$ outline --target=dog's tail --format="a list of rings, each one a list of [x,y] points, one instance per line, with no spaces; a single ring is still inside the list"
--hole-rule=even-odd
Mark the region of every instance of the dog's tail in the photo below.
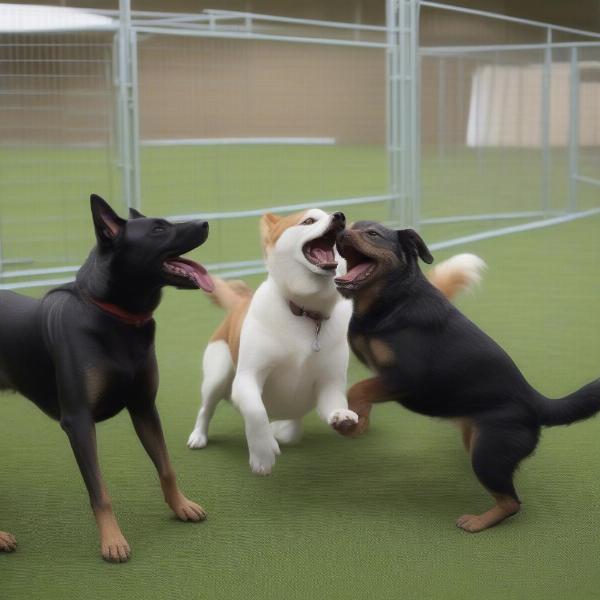
[[[540,395],[538,398],[537,409],[540,419],[540,423],[547,426],[566,425],[589,418],[600,412],[600,378],[580,388],[580,389],[560,399],[550,399]]]
[[[241,280],[231,280],[227,281],[213,276],[214,290],[211,294],[207,294],[214,304],[228,311],[232,310],[236,306],[242,301],[248,299],[253,295],[253,291]]]
[[[431,283],[436,287],[450,300],[454,298],[459,292],[469,290],[481,280],[483,270],[486,268],[486,263],[479,257],[473,254],[464,253],[453,256],[437,265],[428,273],[428,277]]]

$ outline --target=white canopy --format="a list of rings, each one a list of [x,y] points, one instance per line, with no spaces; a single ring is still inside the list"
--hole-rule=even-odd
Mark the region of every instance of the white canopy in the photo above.
[[[108,17],[88,12],[82,9],[64,7],[20,4],[0,4],[0,33],[24,33],[41,32],[114,30],[117,26],[115,21]]]

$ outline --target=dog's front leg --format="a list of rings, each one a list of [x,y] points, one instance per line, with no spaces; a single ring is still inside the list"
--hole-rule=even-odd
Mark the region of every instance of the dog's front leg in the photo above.
[[[63,413],[61,420],[61,426],[67,434],[90,498],[91,506],[95,516],[100,536],[101,550],[104,559],[114,562],[126,562],[130,555],[130,547],[120,529],[112,509],[112,505],[100,472],[97,454],[95,425],[89,410],[85,407],[74,413]]]
[[[273,434],[265,407],[262,400],[262,390],[267,374],[249,370],[245,370],[237,373],[232,386],[232,401],[240,411],[245,421],[245,428],[249,452],[249,460],[252,471],[257,474],[264,475],[270,474],[276,460],[276,456],[280,454],[279,446]]]
[[[146,406],[129,406],[129,412],[136,432],[142,444],[157,470],[165,500],[171,509],[180,520],[187,521],[200,521],[206,519],[206,513],[202,507],[186,498],[177,486],[176,475],[169,458],[160,420],[156,407],[153,402]]]
[[[390,394],[379,377],[374,377],[359,382],[353,385],[348,392],[348,403],[351,410],[355,411],[358,416],[358,422],[355,426],[344,431],[339,431],[344,435],[355,437],[363,433],[367,430],[369,423],[369,418],[373,403],[383,401],[388,399]]]

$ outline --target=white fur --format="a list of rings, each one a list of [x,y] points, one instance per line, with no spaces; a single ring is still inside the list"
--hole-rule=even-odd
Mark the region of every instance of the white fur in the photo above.
[[[225,341],[219,340],[208,344],[203,357],[203,369],[204,377],[201,388],[202,405],[197,416],[195,427],[186,444],[191,448],[202,448],[206,446],[207,442],[208,427],[217,404],[221,399],[230,397],[232,384],[235,372],[232,358],[229,347]]]
[[[351,302],[342,298],[337,291],[333,279],[335,274],[318,268],[305,259],[302,249],[305,243],[324,234],[331,222],[331,216],[317,208],[305,212],[304,218],[312,217],[316,222],[311,225],[299,225],[288,228],[266,255],[268,276],[255,293],[242,327],[237,372],[233,373],[231,356],[225,342],[213,342],[207,347],[203,363],[205,380],[202,386],[203,403],[188,444],[192,449],[206,446],[208,426],[218,400],[229,396],[244,418],[251,468],[254,473],[265,475],[270,473],[280,452],[278,443],[295,443],[301,438],[303,417],[315,408],[323,420],[331,425],[347,420],[358,422],[358,416],[347,408],[346,384],[349,350],[346,338],[352,310]],[[318,312],[330,317],[323,322],[319,336],[320,352],[314,352],[315,323],[310,319],[293,315],[289,307],[290,299],[305,310]]]

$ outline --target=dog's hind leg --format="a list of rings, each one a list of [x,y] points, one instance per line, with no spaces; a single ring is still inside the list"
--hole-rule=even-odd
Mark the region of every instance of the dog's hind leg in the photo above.
[[[496,505],[481,515],[462,515],[455,524],[460,528],[472,533],[481,531],[497,524],[506,518],[515,514],[520,510],[520,502],[513,484],[513,475],[520,462],[534,451],[538,441],[539,429],[531,428],[519,423],[474,425],[471,440],[471,457],[473,470],[481,483],[496,498]]]
[[[11,534],[7,532],[0,531],[0,552],[11,552],[16,550],[17,544],[16,538]]]
[[[277,441],[283,444],[293,444],[298,442],[301,440],[303,431],[302,428],[302,419],[292,419],[290,420],[284,420],[274,421],[270,423],[273,434]]]
[[[189,448],[204,448],[207,444],[208,428],[217,405],[221,399],[230,397],[231,387],[235,372],[232,357],[228,344],[222,339],[208,344],[203,359],[203,371],[204,377],[201,389],[202,403],[196,421],[194,431],[190,434],[187,444]]]

